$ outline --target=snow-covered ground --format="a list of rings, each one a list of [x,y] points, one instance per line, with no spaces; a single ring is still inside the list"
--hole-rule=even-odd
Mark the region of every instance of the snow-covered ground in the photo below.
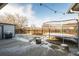
[[[68,34],[56,33],[50,33],[50,36],[53,36],[63,38],[65,40],[69,40],[74,42],[77,43],[77,36],[75,35]],[[49,33],[44,34],[47,35],[49,35]]]
[[[33,44],[36,45],[36,43],[34,39],[35,36],[36,38],[36,36],[28,35],[24,34],[26,35],[22,34],[23,35],[18,34],[17,36],[16,34],[16,39],[24,42],[29,42],[33,45]],[[49,43],[45,40],[48,40],[43,36],[40,37],[44,46],[50,46],[52,44],[50,43]],[[39,36],[37,36],[37,37],[38,37]],[[30,42],[30,41],[31,41],[32,42]]]
[[[11,39],[4,40],[0,40],[0,55],[7,56],[5,55],[10,56],[8,55],[13,56],[58,56],[69,55],[69,54],[70,53],[67,53],[64,51],[57,49],[56,50],[52,48],[49,47],[51,44],[45,41],[43,42],[44,44],[35,44],[34,40],[33,42],[28,42],[33,39],[34,36],[30,36],[29,34],[29,36],[27,35],[21,34],[23,35],[19,34],[15,36],[15,38]],[[46,42],[48,44],[45,44]],[[70,54],[71,55],[72,55],[74,54]],[[42,36],[42,38],[43,38],[43,37]]]

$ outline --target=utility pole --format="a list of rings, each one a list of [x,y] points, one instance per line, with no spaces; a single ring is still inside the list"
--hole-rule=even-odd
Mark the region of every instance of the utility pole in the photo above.
[[[49,40],[50,38],[50,24],[49,26]]]
[[[43,34],[43,25],[42,27],[42,36]]]
[[[63,42],[64,45],[64,41],[63,32],[63,24],[61,22],[61,30]]]

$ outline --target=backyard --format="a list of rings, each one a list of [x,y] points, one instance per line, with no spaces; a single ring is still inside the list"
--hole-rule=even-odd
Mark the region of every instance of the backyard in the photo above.
[[[41,3],[36,4],[32,3],[34,4],[20,3],[15,3],[17,4],[13,3],[12,4],[6,3],[1,3],[0,6],[1,6],[0,15],[0,56],[77,56],[79,55],[78,51],[79,51],[79,21],[77,15],[77,14],[65,14],[66,9],[68,9],[70,5],[73,5],[71,4],[67,3],[61,4],[63,3],[59,4],[55,4],[51,3],[52,4],[46,3],[47,4]],[[67,12],[69,13],[71,11]],[[77,3],[76,4],[77,6]],[[53,10],[54,9],[56,10]],[[43,11],[40,11],[41,10]],[[54,13],[51,13],[52,12]]]
[[[24,34],[20,35],[22,34],[17,34],[15,38],[11,39],[6,39],[8,40],[3,39],[5,40],[0,40],[0,55],[5,56],[34,56],[32,55],[37,56],[35,55],[40,56],[59,56],[60,54],[60,56],[64,55],[68,56],[66,55],[71,55],[71,56],[75,55],[75,51],[77,51],[77,47],[75,46],[71,47],[73,46],[69,46],[70,50],[70,52],[65,51],[59,48],[60,46],[61,45],[57,45],[52,43],[52,44],[45,41],[43,41],[43,44],[35,44],[35,41],[33,39],[34,36],[27,36]],[[33,40],[31,43],[30,40]],[[49,52],[46,52],[47,51]]]

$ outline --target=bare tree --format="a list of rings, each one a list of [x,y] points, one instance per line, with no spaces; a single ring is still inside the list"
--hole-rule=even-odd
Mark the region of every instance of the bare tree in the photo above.
[[[25,28],[23,27],[27,26],[27,22],[28,24],[27,19],[25,16],[21,16],[17,14],[15,16],[16,20],[19,20],[17,21],[19,26],[22,28]],[[26,25],[25,26],[25,24],[26,24]]]
[[[27,18],[24,16],[20,16],[19,14],[15,14],[15,15],[4,13],[6,14],[2,17],[2,21],[0,22],[5,23],[16,24],[18,27],[23,28],[25,26],[27,26],[28,21],[27,23]],[[26,22],[26,25],[23,24],[25,24]]]
[[[28,22],[27,23],[27,18],[24,16],[17,14],[14,15],[5,13],[5,15],[3,16],[1,16],[0,21],[1,23],[5,23],[14,24],[16,25],[16,29],[25,29],[23,28],[26,27]],[[24,30],[22,30],[22,31],[23,31]]]

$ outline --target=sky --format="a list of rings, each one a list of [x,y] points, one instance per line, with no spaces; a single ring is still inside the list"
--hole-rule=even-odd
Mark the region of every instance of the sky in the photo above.
[[[44,4],[40,6],[40,4],[38,3],[31,3],[33,4],[29,3],[31,4],[25,3],[10,3],[8,4],[3,8],[0,10],[0,14],[3,15],[4,13],[15,14],[19,14],[27,17],[28,21],[28,25],[30,26],[33,25],[37,25],[35,26],[39,27],[45,22],[49,21],[53,21],[58,20],[56,21],[63,20],[73,19],[77,18],[77,15],[75,14],[70,14],[62,15],[64,14],[61,14],[65,12],[65,14],[71,5],[70,3],[44,3]],[[56,10],[58,12],[56,13],[55,13],[49,9],[50,7],[52,10]],[[46,7],[44,5],[48,6],[49,7],[49,8]]]

